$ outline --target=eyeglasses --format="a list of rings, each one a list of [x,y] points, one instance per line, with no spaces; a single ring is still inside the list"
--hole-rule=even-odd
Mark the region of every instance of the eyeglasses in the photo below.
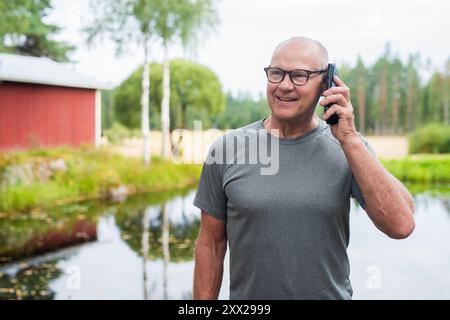
[[[280,83],[284,80],[286,74],[288,74],[291,81],[294,85],[299,86],[305,85],[308,81],[311,74],[321,74],[327,71],[327,69],[314,71],[301,69],[295,69],[290,71],[286,71],[276,67],[269,66],[264,68],[268,81],[275,84]]]

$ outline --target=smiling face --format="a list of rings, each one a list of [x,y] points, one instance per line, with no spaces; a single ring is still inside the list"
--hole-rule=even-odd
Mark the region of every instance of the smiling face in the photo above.
[[[271,116],[281,122],[288,122],[311,119],[314,114],[315,108],[323,88],[323,78],[324,74],[316,74],[310,75],[308,82],[302,86],[297,86],[292,83],[287,73],[282,82],[277,84],[267,81],[267,91],[266,89],[268,103],[272,112]],[[270,66],[279,68],[283,70],[288,71],[295,69],[304,69],[313,71],[325,69],[327,65],[327,55],[323,48],[312,40],[304,39],[296,39],[287,41],[278,46],[273,55]]]

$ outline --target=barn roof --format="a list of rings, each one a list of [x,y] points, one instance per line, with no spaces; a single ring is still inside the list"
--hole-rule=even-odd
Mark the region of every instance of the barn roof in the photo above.
[[[29,83],[50,85],[70,87],[94,89],[111,89],[108,85],[78,73],[72,70],[65,65],[46,58],[40,58],[27,56],[8,54],[0,54],[0,81],[7,81]]]

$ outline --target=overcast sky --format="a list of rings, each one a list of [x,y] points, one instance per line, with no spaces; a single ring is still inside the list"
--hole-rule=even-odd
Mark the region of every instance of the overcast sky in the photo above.
[[[178,47],[173,50],[171,57],[186,57],[208,66],[217,73],[225,89],[233,92],[246,91],[256,94],[264,91],[266,81],[262,68],[268,64],[274,46],[284,39],[296,35],[302,35],[314,38],[322,42],[328,49],[331,60],[340,63],[346,62],[353,64],[359,54],[366,63],[371,63],[383,53],[386,43],[390,41],[392,50],[405,61],[410,53],[419,52],[424,61],[430,59],[433,69],[442,68],[450,53],[450,1],[434,0],[387,0],[369,1],[347,0],[336,1],[320,0],[222,0],[219,4],[219,13],[221,22],[216,33],[207,39],[197,48],[195,56],[191,54],[187,55]],[[79,72],[115,85],[124,80],[142,61],[142,53],[135,49],[123,56],[116,58],[113,44],[109,42],[98,43],[95,47],[88,49],[84,43],[84,38],[80,30],[86,23],[89,12],[88,0],[53,0],[54,10],[48,19],[66,29],[58,37],[79,47],[71,57],[78,62],[75,67]],[[153,60],[161,61],[161,48],[156,44],[151,52]]]

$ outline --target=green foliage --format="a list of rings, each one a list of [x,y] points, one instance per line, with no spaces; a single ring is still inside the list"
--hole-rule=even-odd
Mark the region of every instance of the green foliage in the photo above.
[[[125,126],[132,128],[138,128],[141,124],[141,100],[142,89],[141,85],[142,73],[142,66],[134,72],[118,87],[115,90],[113,105],[114,115],[115,119]],[[161,101],[161,93],[154,90],[154,83],[158,81],[161,82],[162,73],[162,69],[161,65],[151,64],[150,71],[150,125],[151,129],[160,129],[159,118],[159,113],[160,105],[157,101]]]
[[[0,166],[6,166],[12,164],[41,162],[45,160],[61,158],[65,160],[68,170],[57,173],[51,180],[44,182],[37,181],[29,185],[20,185],[8,187],[0,192],[0,211],[23,210],[29,208],[53,205],[55,201],[63,199],[79,200],[85,198],[105,197],[110,189],[121,185],[125,185],[132,190],[137,191],[160,192],[172,189],[181,188],[196,182],[200,174],[201,167],[197,165],[176,165],[158,158],[154,158],[151,167],[145,166],[140,159],[132,158],[125,158],[119,155],[111,153],[106,150],[97,150],[92,148],[76,149],[61,149],[46,151],[14,152],[0,158]]]
[[[415,131],[409,135],[409,153],[450,153],[450,125],[434,124],[430,124]]]
[[[116,43],[117,53],[120,54],[130,49],[130,45],[140,45],[145,43],[154,35],[166,43],[176,39],[180,40],[183,45],[193,42],[200,36],[201,32],[211,28],[216,24],[217,20],[214,1],[210,0],[132,0],[128,1],[120,0],[92,0],[90,5],[94,18],[84,30],[87,35],[88,44],[92,44],[97,38],[108,36]]]
[[[166,44],[171,42],[176,39],[180,40],[183,46],[187,46],[190,42],[196,43],[200,34],[214,27],[218,20],[213,1],[209,0],[199,0],[195,1],[187,0],[153,0],[151,5],[157,13],[155,16],[155,22],[154,29],[157,36]]]
[[[383,165],[395,176],[400,180],[412,183],[450,183],[450,156],[444,156],[435,157],[429,156],[424,156],[417,158],[409,158],[397,160],[382,160]]]
[[[269,109],[265,97],[261,95],[256,100],[250,95],[246,93],[240,93],[235,96],[228,92],[226,107],[225,111],[214,119],[214,126],[220,129],[239,128],[268,116],[269,114]]]
[[[414,182],[405,182],[404,184],[408,190],[414,195],[419,194],[427,194],[436,197],[442,197],[448,199],[450,195],[450,183],[448,182],[439,183],[427,182],[420,182],[422,183]]]
[[[131,133],[129,129],[121,124],[116,122],[108,129],[104,131],[104,134],[107,138],[109,143],[116,144],[117,144],[121,143],[124,139],[129,138],[131,137]]]
[[[435,72],[424,89],[424,116],[427,116],[428,121],[449,123],[450,94],[450,77],[444,73]]]
[[[90,7],[93,18],[84,29],[87,36],[87,41],[89,45],[93,44],[97,39],[102,39],[107,35],[116,45],[116,53],[121,54],[130,49],[130,45],[143,44],[145,40],[149,38],[151,34],[152,22],[155,18],[156,11],[149,9],[151,0],[134,0],[130,1],[104,0],[90,0]]]
[[[418,73],[424,65],[418,54],[410,55],[407,63],[402,62],[397,55],[393,54],[389,44],[387,44],[384,54],[371,65],[365,65],[360,57],[354,66],[346,65],[339,65],[341,77],[351,90],[352,102],[355,114],[355,123],[360,132],[372,134],[393,134],[409,132],[426,124],[434,122],[450,123],[449,97],[450,93],[450,59],[441,71],[435,71],[428,83],[423,84]]]
[[[46,23],[45,19],[48,13],[52,8],[50,0],[17,0],[15,1],[0,1],[0,51],[3,52],[20,54],[40,57],[45,56],[57,61],[65,62],[69,61],[68,54],[75,48],[64,42],[52,40],[51,37],[60,31],[59,27],[55,25]]]
[[[217,77],[209,68],[195,63],[180,59],[175,59],[170,62],[171,92],[170,106],[171,112],[171,128],[190,127],[193,125],[188,121],[193,118],[193,114],[201,118],[195,117],[196,120],[207,120],[209,116],[217,115],[223,111],[225,104],[225,98],[223,94],[221,85]],[[140,67],[116,89],[114,104],[115,118],[127,127],[136,128],[140,126],[140,103],[141,91],[142,67]],[[151,64],[150,71],[150,124],[152,129],[160,129],[160,110],[162,95],[162,65],[158,64]]]

